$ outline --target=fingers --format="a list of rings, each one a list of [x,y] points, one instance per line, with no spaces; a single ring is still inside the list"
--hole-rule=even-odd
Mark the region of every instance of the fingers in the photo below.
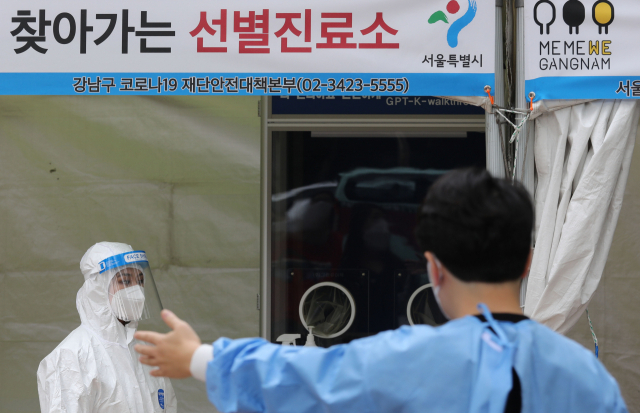
[[[140,356],[139,359],[140,363],[151,366],[156,366],[158,365],[158,361],[155,359],[151,357],[147,356]]]
[[[173,330],[175,330],[175,329],[182,320],[177,317],[174,313],[169,310],[164,309],[163,311],[162,309],[161,315],[166,324]]]
[[[158,344],[158,342],[166,335],[164,334],[147,331],[139,331],[134,334],[134,337],[138,340],[144,341],[153,344]]]
[[[153,357],[157,356],[157,347],[138,344],[134,346],[134,350],[142,355],[146,356]]]
[[[166,373],[160,368],[158,368],[150,371],[150,375],[156,377],[162,377],[166,376]]]

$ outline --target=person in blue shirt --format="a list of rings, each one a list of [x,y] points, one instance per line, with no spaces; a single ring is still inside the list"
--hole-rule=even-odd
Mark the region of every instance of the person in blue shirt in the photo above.
[[[205,381],[210,401],[222,412],[277,412],[281,413],[330,412],[487,412],[627,412],[617,383],[593,354],[581,346],[522,315],[519,299],[520,284],[530,265],[534,213],[530,196],[520,184],[494,178],[485,170],[467,169],[449,172],[432,185],[420,210],[416,235],[426,258],[435,295],[443,312],[451,321],[439,327],[421,325],[401,328],[325,349],[276,345],[259,338],[233,340],[221,338],[211,345],[203,344],[188,324],[166,310],[161,315],[173,331],[167,334],[139,331],[135,337],[153,345],[136,345],[142,363],[158,367],[150,374],[175,378],[194,377]]]

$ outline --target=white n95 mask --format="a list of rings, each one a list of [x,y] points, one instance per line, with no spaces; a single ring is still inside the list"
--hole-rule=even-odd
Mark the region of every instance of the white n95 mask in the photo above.
[[[110,305],[112,312],[119,320],[126,321],[136,321],[140,320],[144,309],[145,297],[144,288],[138,285],[137,285],[119,290],[112,295]]]

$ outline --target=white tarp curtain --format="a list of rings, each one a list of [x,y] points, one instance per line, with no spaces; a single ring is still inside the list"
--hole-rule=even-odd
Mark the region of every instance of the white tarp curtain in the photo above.
[[[561,101],[552,101],[537,105],[535,112],[545,112],[535,120],[535,162],[537,174],[536,201],[536,238],[534,255],[528,280],[525,308],[525,314],[561,333],[567,332],[584,312],[600,281],[608,255],[622,202],[637,131],[640,106],[634,101],[599,100],[585,103]]]

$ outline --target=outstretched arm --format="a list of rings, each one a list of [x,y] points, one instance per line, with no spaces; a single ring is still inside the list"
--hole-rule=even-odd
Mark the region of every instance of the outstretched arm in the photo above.
[[[302,412],[351,411],[368,412],[375,411],[368,389],[365,358],[367,354],[367,347],[375,343],[369,339],[346,345],[338,345],[329,349],[283,346],[272,344],[262,339],[249,339],[233,340],[222,338],[215,342],[212,357],[206,368],[207,389],[210,400],[223,412],[239,411],[256,412],[268,411],[289,412]],[[200,346],[200,340],[188,324],[179,319],[172,313],[164,310],[162,316],[173,331],[167,334],[147,332],[138,332],[135,338],[151,343],[155,346],[136,345],[136,350],[143,355],[139,358],[142,363],[159,367],[150,374],[177,378],[190,377],[191,358]]]

